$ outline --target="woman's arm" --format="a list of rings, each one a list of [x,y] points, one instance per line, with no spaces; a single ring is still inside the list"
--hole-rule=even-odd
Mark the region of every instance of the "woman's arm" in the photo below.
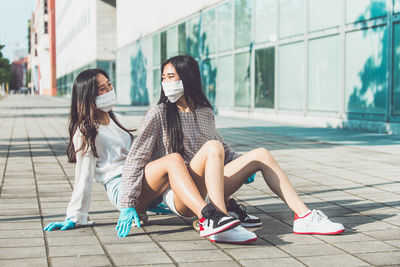
[[[68,205],[67,212],[67,219],[68,219],[78,224],[87,224],[87,219],[90,205],[93,180],[95,174],[96,162],[96,158],[93,154],[92,150],[89,148],[83,156],[81,151],[77,152],[76,157],[75,175],[75,179],[73,191],[71,199]],[[78,133],[73,143],[76,151],[79,147],[80,148],[82,140]]]
[[[131,147],[123,169],[121,184],[120,198],[121,208],[131,208],[136,206],[138,197],[140,196],[142,185],[142,181],[144,174],[144,168],[149,161],[150,161],[158,139],[160,138],[162,109],[160,106],[156,106],[149,110],[143,118],[141,128],[139,133]]]

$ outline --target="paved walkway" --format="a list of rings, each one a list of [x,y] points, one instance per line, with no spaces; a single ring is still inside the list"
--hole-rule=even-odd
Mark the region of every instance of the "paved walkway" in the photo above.
[[[149,225],[133,230],[133,235],[123,239],[118,238],[114,229],[119,213],[111,206],[101,185],[94,185],[90,217],[95,222],[94,226],[67,231],[42,232],[42,228],[50,221],[63,220],[71,193],[74,176],[74,165],[67,163],[65,149],[68,141],[67,122],[69,100],[61,98],[20,96],[9,96],[0,101],[0,266],[113,266],[136,265],[189,266],[344,266],[400,265],[400,141],[399,137],[352,131],[302,127],[249,120],[217,117],[217,124],[226,140],[236,151],[245,151],[258,147],[268,148],[288,175],[304,201],[312,208],[322,209],[330,218],[346,225],[346,232],[339,236],[318,236],[296,235],[292,233],[292,212],[268,189],[259,173],[254,184],[243,186],[234,196],[247,206],[248,210],[262,218],[263,227],[254,230],[260,239],[255,244],[244,246],[214,244],[199,236],[188,223],[175,216],[168,216],[149,214]],[[125,106],[117,108],[124,116],[130,127],[139,127],[143,110]]]

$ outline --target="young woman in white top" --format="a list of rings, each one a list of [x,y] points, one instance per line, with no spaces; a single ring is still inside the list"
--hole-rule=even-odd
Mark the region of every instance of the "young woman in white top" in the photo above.
[[[66,221],[49,223],[43,230],[48,231],[55,229],[67,230],[75,228],[77,224],[87,224],[88,213],[90,204],[93,180],[103,184],[110,200],[114,206],[122,211],[120,201],[120,193],[121,175],[126,157],[130,149],[133,138],[129,131],[121,125],[112,109],[116,101],[114,90],[109,80],[107,73],[100,69],[90,69],[80,73],[76,78],[73,85],[69,127],[70,141],[67,150],[69,162],[76,162],[75,179],[73,193],[67,209]],[[172,153],[150,163],[146,172],[147,176],[141,185],[141,194],[139,200],[141,205],[138,209],[139,212],[145,213],[151,203],[158,199],[170,184],[186,205],[192,208],[194,212],[200,214],[201,210],[206,209],[209,215],[207,219],[211,226],[218,224],[218,227],[205,227],[202,235],[209,235],[235,227],[240,224],[239,220],[217,211],[212,205],[208,205],[201,196],[190,176],[184,162],[179,154]],[[129,224],[119,232],[120,237],[130,229],[133,219],[139,228],[140,222],[136,209],[128,214],[131,215]]]
[[[144,168],[155,158],[160,157],[172,152],[178,153],[183,157],[192,178],[203,197],[208,194],[211,202],[222,211],[240,219],[244,227],[247,222],[260,222],[258,218],[248,215],[243,209],[240,215],[236,202],[229,197],[240,188],[254,172],[260,171],[267,185],[284,201],[295,214],[293,232],[304,234],[336,234],[344,231],[343,225],[331,222],[321,211],[315,210],[311,211],[299,197],[287,177],[268,150],[259,148],[240,155],[234,152],[222,139],[215,126],[214,115],[210,104],[203,92],[198,64],[191,56],[181,55],[166,60],[161,66],[162,78],[162,87],[160,99],[157,105],[150,109],[143,121],[141,132],[132,146],[124,167],[121,189],[121,206],[125,209],[137,207],[137,199],[140,194]],[[237,243],[251,242],[255,238],[239,227],[210,236],[211,241],[232,243],[232,239]],[[172,188],[164,193],[166,204],[179,215],[185,216],[191,212]],[[119,227],[124,227],[124,215],[121,209]],[[221,181],[213,186],[209,186],[210,181]],[[200,231],[204,226],[204,222],[200,221]]]

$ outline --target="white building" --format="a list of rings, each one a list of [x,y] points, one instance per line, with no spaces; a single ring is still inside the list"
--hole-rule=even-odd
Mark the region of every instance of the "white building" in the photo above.
[[[83,70],[90,68],[101,68],[109,73],[111,82],[115,80],[115,59],[116,37],[116,4],[115,0],[89,0],[81,1],[57,0],[56,15],[56,30],[57,40],[56,44],[57,58],[57,86],[58,94],[62,95],[71,93],[72,85],[77,74]]]
[[[178,54],[190,54],[198,61],[205,93],[218,113],[223,115],[302,123],[330,127],[345,127],[400,134],[400,0],[205,0],[135,1],[117,0],[117,85],[119,102],[134,105],[152,105],[158,100],[160,89],[160,65],[165,59]]]
[[[55,82],[53,82],[53,75],[51,65],[52,60],[54,60],[55,54],[51,47],[53,38],[51,37],[50,24],[52,23],[51,18],[51,13],[54,8],[54,0],[37,0],[36,2],[35,9],[32,15],[30,26],[30,41],[31,45],[30,56],[31,81],[36,93],[43,95],[55,95],[56,93]]]

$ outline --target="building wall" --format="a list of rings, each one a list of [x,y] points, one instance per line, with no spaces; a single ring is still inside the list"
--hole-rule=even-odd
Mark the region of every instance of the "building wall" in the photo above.
[[[115,0],[99,0],[77,1],[59,0],[57,3],[56,15],[57,51],[57,89],[59,95],[70,94],[73,82],[78,73],[89,68],[102,68],[110,74],[112,81],[115,76],[116,21]]]
[[[189,16],[198,12],[203,9],[208,7],[222,1],[220,0],[198,0],[190,1],[190,5],[186,0],[175,0],[166,2],[162,0],[142,1],[141,2],[135,1],[117,0],[117,47],[120,48],[126,46],[132,42],[161,29],[170,24],[175,23]]]
[[[42,95],[54,95],[55,91],[53,85],[55,83],[51,80],[55,78],[52,74],[50,52],[51,42],[54,36],[50,36],[49,27],[49,23],[51,23],[51,15],[50,17],[51,10],[49,4],[52,0],[37,0],[33,16],[32,15],[31,32],[31,43],[32,45],[30,53],[32,58],[31,65],[33,82],[37,92]]]
[[[96,60],[96,52],[97,40],[96,35],[97,25],[96,16],[97,18],[96,4],[96,0],[79,1],[57,0],[56,17],[56,27],[57,39],[56,43],[57,57],[57,78],[69,73],[78,68],[95,60]]]
[[[151,1],[135,8],[147,16],[140,24],[133,16],[129,35],[132,41],[128,43],[126,24],[122,27],[118,18],[117,76],[120,101],[128,104],[141,105],[155,104],[160,92],[160,65],[163,60],[171,56],[182,53],[192,54],[198,61],[201,69],[204,89],[217,112],[222,115],[248,117],[291,122],[296,122],[333,127],[365,128],[377,131],[400,134],[400,0],[392,0],[230,0],[209,2],[207,8],[203,6],[184,14],[185,7],[181,1],[169,1],[168,6],[179,6],[180,10],[174,19],[157,11],[159,7],[168,8]],[[123,17],[128,15],[127,7],[121,9],[117,3],[117,13]],[[143,12],[149,8],[153,12]]]

